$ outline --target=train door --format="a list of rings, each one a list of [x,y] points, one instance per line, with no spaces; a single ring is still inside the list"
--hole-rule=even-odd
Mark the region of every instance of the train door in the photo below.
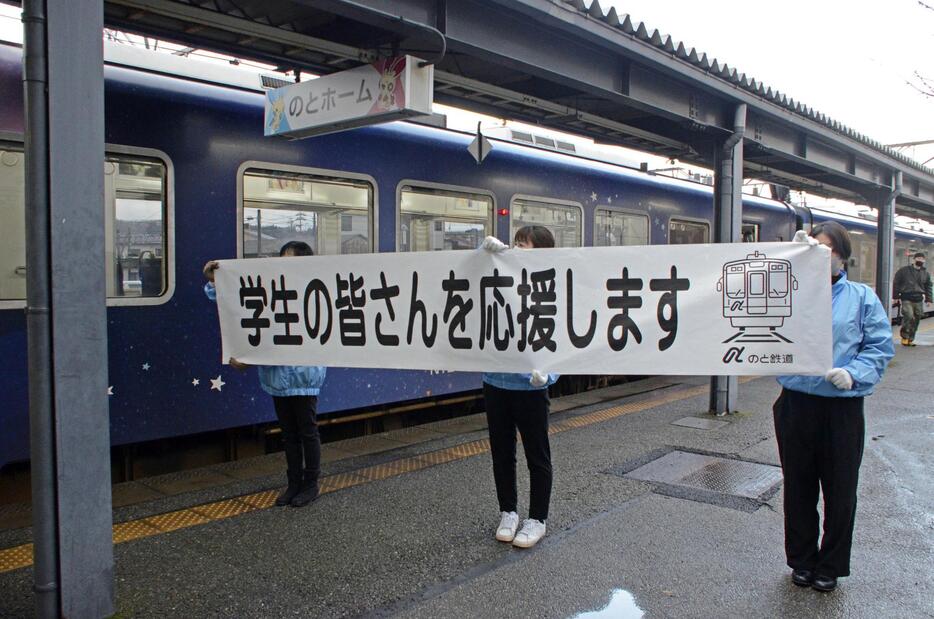
[[[758,242],[760,238],[760,224],[752,222],[744,221],[742,225],[741,239],[743,243],[750,242]]]
[[[0,301],[17,301],[26,299],[25,222],[24,193],[24,155],[21,147],[0,142]]]
[[[618,209],[598,208],[595,212],[594,233],[593,242],[594,246],[618,246],[649,245],[649,219],[647,215],[630,213]]]
[[[555,237],[555,247],[581,247],[583,243],[583,208],[580,203],[523,196],[514,196],[511,201],[510,212],[510,239],[514,238],[517,230],[528,225],[540,225],[549,229]]]
[[[753,270],[751,269],[747,271],[747,310],[750,315],[763,314],[767,313],[768,309],[768,288],[766,279],[769,274],[764,270]],[[751,263],[751,267],[756,267],[758,263]]]

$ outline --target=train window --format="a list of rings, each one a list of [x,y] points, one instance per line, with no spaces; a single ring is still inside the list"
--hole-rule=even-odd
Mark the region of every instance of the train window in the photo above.
[[[248,169],[243,173],[242,245],[244,258],[278,256],[281,246],[290,241],[306,241],[317,255],[331,255],[365,253],[371,251],[371,215],[374,199],[373,185],[367,181],[328,177],[294,172]]]
[[[516,231],[524,226],[533,225],[539,225],[548,228],[555,237],[555,247],[580,247],[582,243],[582,207],[575,203],[560,203],[528,198],[515,197],[512,202],[510,210],[510,239],[514,238]]]
[[[709,224],[702,222],[689,221],[672,218],[669,222],[669,244],[686,244],[709,243]]]
[[[129,155],[108,153],[104,160],[105,254],[106,294],[111,299],[152,298],[162,296],[168,288],[167,267],[167,165],[159,159]],[[21,146],[0,145],[0,301],[26,299],[24,170],[24,158]]]
[[[648,217],[644,215],[636,215],[618,211],[598,208],[595,212],[595,225],[594,246],[619,246],[648,245],[649,223]]]
[[[166,166],[160,161],[121,155],[106,155],[105,161],[104,187],[105,191],[105,257],[108,297],[155,297],[163,294],[167,285],[165,256],[166,250],[165,220]]]
[[[759,224],[743,222],[742,227],[742,242],[757,242],[760,237],[760,228]]]
[[[26,298],[25,226],[24,187],[24,156],[21,148],[0,144],[0,300],[21,300]]]
[[[400,192],[400,210],[399,251],[423,251],[469,249],[476,249],[484,238],[492,233],[493,198],[489,195],[410,185],[402,185]]]

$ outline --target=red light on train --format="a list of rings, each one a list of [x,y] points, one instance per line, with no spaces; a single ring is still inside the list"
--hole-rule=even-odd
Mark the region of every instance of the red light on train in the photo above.
[[[500,208],[498,211],[498,215],[501,216],[506,216],[510,213],[509,212],[508,208]]]

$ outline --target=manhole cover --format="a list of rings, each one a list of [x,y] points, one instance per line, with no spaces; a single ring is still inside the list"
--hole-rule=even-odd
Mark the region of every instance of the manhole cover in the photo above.
[[[718,429],[729,425],[729,422],[711,419],[708,419],[696,417],[686,417],[672,422],[672,425],[676,425],[698,429],[709,430]]]
[[[774,493],[782,479],[781,468],[773,466],[675,450],[626,472],[619,471],[626,477],[655,483],[658,493],[750,511],[757,508]]]

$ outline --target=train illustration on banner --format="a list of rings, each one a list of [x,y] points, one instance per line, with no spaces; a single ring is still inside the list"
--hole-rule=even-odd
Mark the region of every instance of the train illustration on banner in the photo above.
[[[792,296],[798,285],[788,260],[780,259],[770,259],[756,251],[744,259],[729,262],[724,265],[722,275],[717,284],[717,291],[723,294],[723,315],[738,332],[724,342],[741,341],[752,342],[791,341],[776,331],[792,313]]]
[[[508,128],[483,133],[493,146],[480,166],[467,149],[476,134],[406,121],[295,140],[264,136],[264,91],[287,84],[273,77],[119,45],[105,45],[105,268],[107,290],[109,394],[112,444],[118,446],[264,427],[275,419],[270,400],[261,393],[255,376],[222,365],[217,308],[204,298],[202,267],[208,259],[274,257],[286,241],[306,241],[318,255],[473,249],[489,234],[508,242],[518,227],[536,223],[550,227],[559,247],[710,243],[714,202],[710,185],[662,176],[594,156],[563,140]],[[29,458],[25,266],[22,50],[18,45],[0,45],[0,131],[0,383],[0,466]],[[318,411],[324,419],[466,400],[481,387],[478,373],[330,367]],[[777,261],[755,255],[723,267],[723,310],[741,338],[760,331],[779,338],[783,318],[806,299],[794,298],[794,276]],[[742,239],[749,241],[790,241],[795,231],[832,218],[844,224],[853,235],[853,256],[848,266],[851,278],[871,284],[875,277],[875,222],[748,195],[743,197]],[[934,236],[900,228],[896,230],[896,268],[907,263],[907,256],[934,246]],[[594,379],[570,376],[557,389]]]

